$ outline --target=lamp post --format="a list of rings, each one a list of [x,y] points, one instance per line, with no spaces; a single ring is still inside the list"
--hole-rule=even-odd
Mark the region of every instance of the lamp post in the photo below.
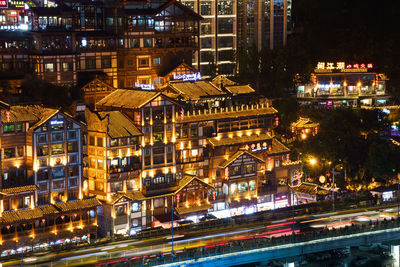
[[[171,203],[172,201],[171,208],[171,223],[172,221],[171,228],[171,244],[172,250],[171,248],[172,257],[174,257],[174,253],[173,238],[174,216],[173,217],[174,209],[174,197],[172,194],[171,199]]]
[[[332,206],[334,212],[335,210],[335,191],[334,193],[335,189],[335,171],[333,166],[332,168],[332,181],[333,179],[332,184]]]

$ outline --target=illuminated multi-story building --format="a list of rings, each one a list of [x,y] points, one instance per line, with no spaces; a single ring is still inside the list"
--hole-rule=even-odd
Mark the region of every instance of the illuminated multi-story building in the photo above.
[[[271,49],[285,46],[287,41],[287,36],[291,28],[291,10],[292,0],[240,0],[238,3],[238,35],[238,49],[241,51],[245,51],[253,46],[254,46],[259,50],[266,47]]]
[[[129,231],[135,231],[141,227],[161,225],[168,228],[171,224],[171,211],[176,219],[190,218],[196,221],[201,216],[211,211],[220,217],[289,205],[288,183],[300,172],[301,163],[289,161],[289,149],[273,137],[273,129],[278,123],[277,112],[266,99],[257,98],[253,89],[247,85],[238,85],[223,77],[218,77],[211,82],[202,80],[192,81],[170,81],[158,90],[116,89],[95,104],[97,111],[87,113],[88,133],[89,138],[88,153],[89,164],[88,168],[89,194],[102,196],[104,204],[104,215],[111,219],[105,223],[112,233],[125,234]],[[123,116],[117,121],[127,129],[132,129],[127,136],[118,141],[107,132],[117,132],[109,114]],[[100,144],[116,143],[114,147],[100,148],[95,141],[100,131],[103,138],[108,135],[106,143],[102,138]],[[128,155],[138,157],[140,167],[134,171],[130,170]],[[139,139],[134,149],[128,146],[134,132]],[[100,159],[98,149],[110,151],[101,153]],[[198,76],[189,74],[185,78]],[[126,186],[133,181],[134,186]],[[88,114],[93,117],[89,121]],[[124,146],[120,146],[123,139]]]
[[[71,242],[84,241],[97,236],[97,208],[101,204],[96,198],[83,198],[82,175],[82,142],[81,136],[84,125],[67,114],[55,109],[45,108],[41,106],[12,106],[2,105],[1,114],[1,131],[0,136],[1,150],[0,213],[0,224],[1,232],[0,239],[2,254],[12,253],[9,249],[19,249],[18,244],[30,250],[43,246],[63,243],[67,239]]]
[[[200,51],[195,53],[194,56],[193,64],[199,66],[199,69],[203,75],[208,76],[215,75],[214,71],[220,74],[230,75],[234,75],[236,71],[237,32],[237,0],[225,0],[221,1],[209,0],[182,0],[182,3],[190,8],[203,17],[203,20],[200,21],[200,42],[199,40]]]
[[[297,86],[297,97],[300,104],[307,105],[316,105],[322,107],[332,107],[347,106],[351,107],[366,106],[373,106],[386,105],[390,97],[386,91],[386,83],[387,77],[383,74],[376,72],[372,63],[347,64],[344,62],[331,63],[319,62],[311,76],[311,81],[307,84],[302,84]]]
[[[45,80],[60,85],[74,85],[80,82],[86,83],[95,75],[103,74],[112,86],[119,88],[135,87],[135,83],[159,85],[164,84],[164,74],[171,71],[184,61],[191,66],[193,53],[198,49],[198,24],[201,17],[179,2],[172,0],[161,0],[148,2],[92,1],[64,1],[60,2],[46,1],[35,5],[32,1],[16,7],[12,4],[19,1],[11,1],[8,6],[0,9],[0,74],[9,77],[19,75],[32,74]]]

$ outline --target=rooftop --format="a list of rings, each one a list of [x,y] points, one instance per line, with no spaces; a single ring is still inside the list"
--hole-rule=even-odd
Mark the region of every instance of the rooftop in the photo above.
[[[266,133],[262,133],[264,134],[254,135],[249,135],[251,136],[243,135],[242,137],[222,138],[216,137],[208,138],[209,143],[215,147],[220,146],[227,146],[239,144],[246,144],[246,143],[259,141],[268,140],[272,138],[270,134]]]
[[[177,116],[177,123],[183,123],[203,121],[208,121],[226,119],[230,119],[244,117],[259,116],[276,114],[278,111],[274,108],[269,106],[259,105],[261,106],[255,105],[257,106],[240,106],[225,108],[202,110],[195,111],[192,113],[186,113],[182,116]]]
[[[291,123],[291,127],[302,128],[309,128],[318,127],[319,125],[319,123],[317,123],[313,122],[310,118],[301,117],[295,122]]]
[[[315,184],[309,183],[302,183],[294,186],[290,186],[289,184],[290,191],[291,190],[295,192],[308,194],[312,195],[316,194],[317,195],[326,195],[328,194],[330,190],[326,188],[324,188]]]
[[[141,131],[134,125],[132,121],[119,111],[103,111],[105,112],[100,112],[98,113],[101,119],[103,119],[108,118],[108,122],[107,133],[108,134],[110,138],[118,138],[134,136],[138,136],[142,135]]]
[[[179,96],[186,100],[198,100],[201,98],[213,96],[223,95],[227,94],[224,91],[218,88],[211,83],[206,81],[171,81],[161,88],[162,91],[166,91],[167,96],[175,97]]]
[[[252,153],[245,150],[240,150],[238,151],[232,155],[226,160],[219,165],[220,168],[225,168],[228,166],[238,158],[243,155],[246,154],[260,162],[265,162],[264,160]]]
[[[47,119],[58,112],[58,109],[46,108],[42,106],[36,105],[31,105],[27,106],[10,106],[10,110],[1,110],[1,117],[3,123],[26,122],[38,122],[42,120],[46,120]]]
[[[254,152],[252,152],[256,155],[260,157],[265,158],[272,155],[277,155],[287,153],[291,152],[290,151],[290,149],[288,148],[283,144],[275,138],[273,138],[272,141],[271,148],[267,150],[263,150]]]
[[[154,99],[162,93],[156,91],[138,90],[118,89],[99,101],[96,105],[106,107],[122,108],[131,109],[137,109],[142,107]]]

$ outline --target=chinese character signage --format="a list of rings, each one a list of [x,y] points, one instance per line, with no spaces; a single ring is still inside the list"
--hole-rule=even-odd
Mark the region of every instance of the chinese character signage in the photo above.
[[[195,81],[201,79],[201,75],[198,71],[197,73],[183,74],[174,74],[173,76],[174,80],[192,81]]]
[[[373,68],[373,64],[371,63],[363,63],[349,64],[345,64],[345,62],[335,62],[337,63],[329,62],[319,62],[318,61],[316,69],[315,67],[315,72],[323,73],[324,72],[330,73],[335,71],[336,72],[367,72],[368,70]]]
[[[147,84],[135,83],[135,87],[140,88],[144,90],[154,90],[155,88],[156,87],[152,84]]]
[[[0,0],[0,8],[7,8],[8,7],[8,3],[7,0]]]

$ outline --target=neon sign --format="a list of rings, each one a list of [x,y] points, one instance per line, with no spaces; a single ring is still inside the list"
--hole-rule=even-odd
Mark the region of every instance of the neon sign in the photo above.
[[[344,62],[335,62],[337,63],[329,62],[319,62],[318,61],[316,69],[315,67],[315,72],[331,72],[335,70],[337,71],[344,72],[367,72],[368,70],[373,68],[373,64],[371,63],[365,63],[347,64]]]
[[[0,0],[0,8],[7,8],[8,7],[8,3],[7,0]]]
[[[135,83],[135,87],[142,88],[140,89],[147,90],[154,90],[155,88],[156,87],[152,84],[147,84]]]
[[[201,75],[200,72],[196,72],[198,73],[182,74],[174,74],[173,76],[174,80],[192,81],[195,81],[201,79]]]
[[[53,120],[55,121],[51,121],[50,124],[51,125],[59,125],[65,123],[63,121]]]

